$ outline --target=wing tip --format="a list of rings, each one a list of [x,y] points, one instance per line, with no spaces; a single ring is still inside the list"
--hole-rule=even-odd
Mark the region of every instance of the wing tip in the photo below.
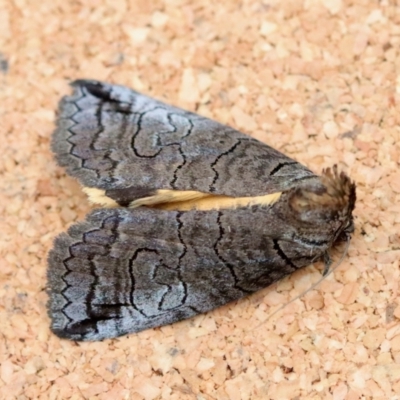
[[[69,85],[72,87],[85,87],[89,85],[99,85],[99,86],[104,84],[105,83],[98,80],[81,78],[82,79],[77,79],[70,82]]]
[[[119,87],[117,85],[113,85],[108,83],[96,80],[86,79],[78,79],[71,82],[70,85],[74,88],[74,92],[77,91],[82,92],[84,88],[86,93],[96,98],[106,102],[113,102],[118,101],[113,94],[113,88]]]
[[[85,341],[96,340],[96,336],[92,337],[93,331],[77,332],[74,328],[70,329],[71,322],[62,312],[61,310],[55,310],[51,309],[48,304],[47,312],[50,319],[50,329],[53,334],[62,339],[66,339],[74,341]],[[72,325],[76,325],[73,322]]]

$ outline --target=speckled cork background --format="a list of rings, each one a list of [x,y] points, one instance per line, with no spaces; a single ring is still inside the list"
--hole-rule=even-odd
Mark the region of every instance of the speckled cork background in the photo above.
[[[0,399],[199,399],[241,400],[258,399],[391,399],[400,399],[400,308],[399,289],[400,227],[400,6],[394,0],[260,0],[234,1],[170,0],[160,1],[138,0],[70,1],[60,0],[0,0],[0,367]],[[91,208],[77,183],[56,165],[49,148],[58,99],[69,92],[68,81],[79,78],[94,78],[127,85],[146,94],[226,123],[267,143],[318,172],[336,162],[357,182],[356,229],[347,255],[336,271],[317,287],[267,320],[276,308],[305,291],[321,277],[322,264],[313,265],[248,298],[184,322],[98,343],[77,343],[59,339],[50,332],[46,306],[46,258],[54,237],[86,214]],[[340,248],[331,254],[337,260],[341,254]]]

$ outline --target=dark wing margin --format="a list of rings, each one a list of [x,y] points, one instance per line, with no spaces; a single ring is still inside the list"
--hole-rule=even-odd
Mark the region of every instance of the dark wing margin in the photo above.
[[[49,254],[48,283],[49,302],[48,307],[52,331],[59,336],[75,340],[100,340],[176,322],[210,310],[265,287],[309,263],[324,252],[325,248],[315,251],[305,250],[304,245],[285,240],[279,231],[287,228],[273,221],[275,215],[264,208],[255,209],[250,213],[248,209],[205,212],[197,211],[183,212],[142,209],[103,209],[93,211],[84,222],[75,225],[56,239],[54,247]],[[270,227],[266,233],[265,225]]]
[[[225,125],[147,97],[126,87],[88,80],[79,80],[72,83],[73,93],[61,100],[56,130],[53,135],[52,148],[60,165],[66,167],[68,173],[78,179],[84,186],[116,191],[122,191],[120,196],[125,197],[129,194],[127,201],[154,193],[157,189],[190,190],[236,197],[256,196],[287,190],[315,177],[307,168],[270,147]]]

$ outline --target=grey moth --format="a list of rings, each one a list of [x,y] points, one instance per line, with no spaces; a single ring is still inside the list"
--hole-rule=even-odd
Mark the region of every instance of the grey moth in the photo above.
[[[79,80],[72,83],[73,94],[61,99],[56,130],[52,139],[52,148],[59,164],[82,184],[91,201],[101,206],[90,213],[84,221],[76,224],[56,238],[48,259],[48,309],[52,331],[60,337],[75,340],[101,340],[160,326],[195,316],[252,293],[317,260],[324,259],[333,245],[349,237],[354,230],[352,213],[355,205],[355,184],[335,167],[317,176],[304,166],[274,149],[229,127],[201,116],[160,102],[125,87],[89,80]]]

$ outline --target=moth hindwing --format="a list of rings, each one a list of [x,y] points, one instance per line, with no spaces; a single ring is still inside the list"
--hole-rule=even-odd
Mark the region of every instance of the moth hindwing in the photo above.
[[[355,186],[344,173],[338,173],[336,167],[317,176],[305,167],[274,149],[231,128],[195,114],[165,104],[124,87],[95,81],[79,80],[72,83],[73,94],[61,100],[57,125],[52,141],[52,148],[59,164],[80,181],[92,201],[106,207],[93,210],[83,222],[78,223],[57,237],[49,254],[48,279],[49,302],[48,307],[52,331],[60,337],[76,340],[99,340],[172,323],[212,309],[265,287],[298,269],[322,258],[334,244],[352,232]]]

